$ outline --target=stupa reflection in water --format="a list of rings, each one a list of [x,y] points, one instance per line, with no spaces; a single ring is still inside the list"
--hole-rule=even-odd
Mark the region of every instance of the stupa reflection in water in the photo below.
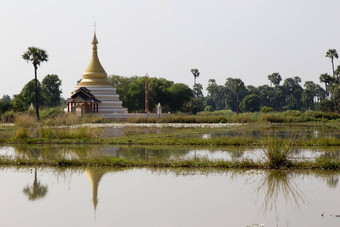
[[[92,187],[92,201],[94,209],[95,213],[97,208],[98,202],[98,189],[100,181],[104,174],[108,172],[106,169],[100,168],[87,168],[85,171],[86,174],[91,183]]]

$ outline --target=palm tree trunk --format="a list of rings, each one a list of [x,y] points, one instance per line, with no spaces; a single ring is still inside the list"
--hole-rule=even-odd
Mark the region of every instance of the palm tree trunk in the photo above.
[[[334,65],[334,60],[332,56],[331,60],[332,64],[333,76],[334,78],[335,74]]]
[[[37,121],[41,120],[40,119],[39,115],[39,111],[38,96],[38,92],[37,77],[37,66],[34,66],[35,74],[35,93],[36,105],[36,109]]]

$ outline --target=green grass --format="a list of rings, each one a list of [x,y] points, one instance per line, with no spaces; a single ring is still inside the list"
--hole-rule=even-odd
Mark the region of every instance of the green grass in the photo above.
[[[39,137],[35,138],[29,137],[23,131],[21,134],[17,134],[15,138],[4,139],[0,139],[0,143],[7,144],[93,144],[130,145],[181,145],[204,146],[255,146],[268,145],[269,142],[264,139],[257,139],[249,137],[231,137],[225,136],[209,138],[205,139],[205,138],[175,137],[168,137],[153,135],[143,135],[127,136],[107,138],[95,138],[91,135],[93,132],[87,128],[86,130],[58,136],[58,138],[48,135],[44,135],[47,137]],[[289,143],[294,147],[313,146],[313,147],[328,146],[340,146],[340,139],[333,137],[329,138],[322,138],[318,139],[314,138],[310,139],[299,139],[291,143],[288,139],[278,139],[278,143],[282,144]]]
[[[263,113],[259,112],[249,113],[242,113],[238,115],[234,112],[227,110],[221,110],[223,111],[205,112],[201,112],[196,115],[178,114],[173,114],[167,117],[157,118],[134,118],[128,119],[128,122],[135,123],[247,123],[260,122],[283,123],[310,122],[340,122],[340,113],[327,113],[319,111],[308,111],[304,112],[298,111],[289,111],[281,112]]]
[[[129,160],[113,157],[106,157],[88,158],[74,159],[58,158],[45,160],[21,158],[19,157],[12,159],[4,157],[0,157],[0,166],[32,166],[65,167],[137,167],[160,168],[205,168],[228,169],[273,169],[264,162],[254,162],[250,160],[232,161],[226,161],[220,160],[212,161],[207,159],[185,160],[154,161]],[[293,169],[316,170],[340,170],[340,161],[323,159],[314,161],[290,162],[290,165],[281,166],[275,169]]]

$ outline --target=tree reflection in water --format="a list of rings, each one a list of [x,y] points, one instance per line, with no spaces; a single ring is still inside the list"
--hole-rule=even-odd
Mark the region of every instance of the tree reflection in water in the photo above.
[[[27,185],[23,190],[23,193],[27,196],[30,201],[34,201],[38,199],[43,198],[45,197],[48,191],[48,187],[40,184],[40,183],[37,178],[37,168],[35,168],[34,181],[32,185],[32,186]]]
[[[329,187],[332,188],[336,188],[339,180],[338,175],[332,174],[328,176],[327,176],[326,180]]]
[[[286,171],[274,170],[276,171],[271,171],[265,174],[261,180],[257,190],[258,193],[263,193],[264,195],[263,210],[265,214],[268,211],[272,211],[274,208],[276,215],[277,221],[279,216],[278,211],[278,207],[279,199],[283,198],[286,204],[289,204],[293,209],[295,207],[300,208],[301,203],[305,204],[304,193],[301,191],[293,180],[294,173]]]

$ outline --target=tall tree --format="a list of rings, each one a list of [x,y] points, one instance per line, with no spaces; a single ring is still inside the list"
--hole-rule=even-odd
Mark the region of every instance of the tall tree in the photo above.
[[[245,97],[240,104],[240,109],[244,112],[252,112],[259,111],[260,109],[260,99],[258,95],[254,94],[252,94],[245,96]]]
[[[282,79],[279,73],[275,72],[277,73],[273,73],[267,76],[268,80],[270,80],[272,86],[273,83],[275,87],[279,86],[279,85],[282,80]]]
[[[301,80],[299,77],[295,77],[293,78],[289,78],[285,79],[283,86],[284,90],[286,94],[286,104],[285,109],[293,110],[297,110],[300,108],[301,104],[301,100],[303,89],[300,85]]]
[[[226,88],[231,90],[231,91],[236,97],[236,111],[238,115],[239,113],[239,102],[240,104],[239,97],[240,99],[239,95],[244,89],[245,91],[245,86],[243,81],[241,79],[237,78],[227,78],[226,85],[225,83]]]
[[[334,62],[334,58],[338,59],[338,55],[336,49],[329,49],[326,54],[326,58],[327,57],[331,59],[332,66],[333,78],[335,75]]]
[[[37,75],[37,70],[40,65],[41,62],[48,61],[48,56],[45,50],[40,49],[35,47],[28,47],[28,50],[22,55],[23,59],[27,61],[32,63],[34,67],[35,78],[36,98],[36,110],[37,120],[39,120],[40,119],[39,114],[38,94]]]
[[[194,77],[194,86],[196,83],[196,78],[199,77],[200,73],[198,69],[191,69],[191,71]]]
[[[36,90],[37,90],[38,101],[42,106],[44,104],[44,100],[42,95],[42,91],[41,84],[38,79],[37,84],[36,84],[36,82],[35,79],[33,79],[27,83],[23,88],[20,93],[23,96],[28,98],[29,100],[29,104],[34,104],[32,105],[36,106]],[[36,89],[36,85],[38,86],[37,87],[37,89]]]
[[[52,74],[48,74],[42,81],[42,95],[44,100],[44,104],[48,106],[48,107],[52,107],[59,106],[61,103],[61,94],[62,92],[60,88],[62,82],[57,75]]]
[[[332,77],[326,73],[322,74],[321,74],[319,78],[320,82],[325,83],[325,89],[327,93],[329,89],[329,87],[332,83],[333,85],[333,81],[334,81]]]
[[[340,85],[340,65],[338,65],[336,71],[335,69],[335,74],[337,78],[336,79],[336,83]]]
[[[213,106],[218,110],[222,110],[225,109],[226,103],[226,90],[225,86],[221,85],[218,85],[214,79],[210,79],[206,90],[208,91],[208,98],[211,98],[213,102]]]
[[[193,88],[193,93],[196,98],[198,98],[203,99],[204,95],[203,97],[203,88],[202,84],[198,83],[194,85]]]
[[[318,90],[317,84],[316,84],[312,81],[306,81],[304,85],[305,89],[302,94],[302,97],[304,101],[306,108],[313,109],[314,111],[315,107],[315,97],[317,96]]]

